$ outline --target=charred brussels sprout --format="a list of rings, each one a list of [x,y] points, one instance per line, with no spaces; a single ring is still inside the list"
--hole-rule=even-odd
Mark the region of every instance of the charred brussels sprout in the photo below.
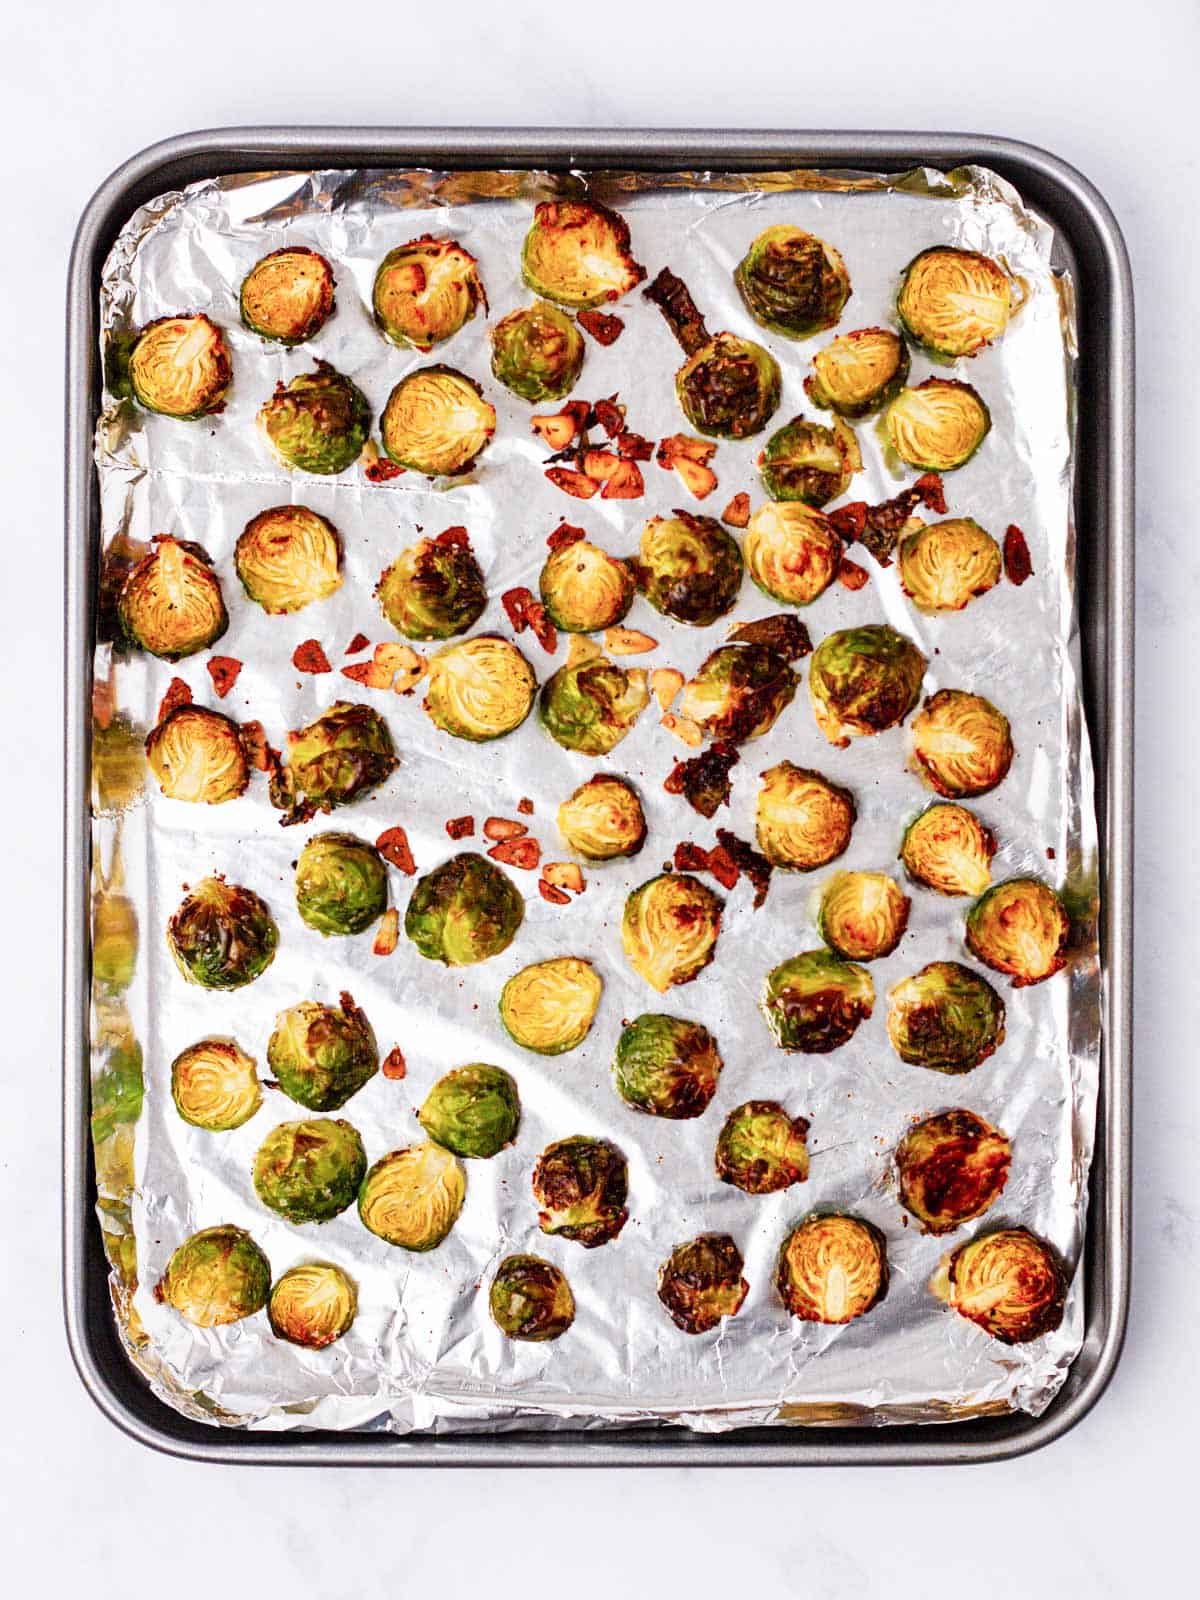
[[[635,972],[660,994],[671,987],[692,981],[712,961],[720,928],[723,903],[719,897],[697,878],[685,873],[667,873],[648,880],[627,897],[622,919],[621,935],[624,954]]]
[[[749,1194],[758,1195],[778,1192],[808,1179],[809,1161],[806,1140],[809,1124],[803,1117],[791,1118],[779,1103],[772,1101],[751,1101],[733,1109],[726,1118],[717,1142],[715,1164],[717,1178]]]
[[[179,420],[195,420],[221,410],[232,378],[231,356],[223,332],[206,315],[164,317],[146,325],[137,336],[128,355],[127,377],[135,399],[146,410]]]
[[[146,742],[147,761],[166,798],[195,803],[219,804],[239,797],[249,783],[249,767],[237,725],[222,714],[189,703],[174,710],[149,735]]]
[[[781,391],[781,372],[775,358],[761,345],[728,332],[720,332],[691,354],[676,375],[676,394],[685,417],[700,432],[714,437],[745,438],[763,430],[778,407]]]
[[[951,1074],[969,1072],[993,1053],[1005,1037],[1005,1008],[1002,999],[984,978],[959,963],[938,961],[895,984],[888,994],[887,1030],[890,1042],[900,1058],[908,1063]]]
[[[1060,897],[1047,885],[1034,878],[1015,878],[989,888],[971,908],[966,918],[966,943],[969,950],[993,970],[1010,976],[1014,987],[1028,986],[1047,980],[1066,965],[1071,921]]]
[[[765,503],[751,516],[744,542],[745,561],[753,581],[764,593],[783,604],[804,606],[818,598],[837,577],[844,547],[828,518],[820,511],[798,501]]]
[[[973,597],[984,594],[998,582],[1001,572],[1001,550],[995,540],[971,518],[954,518],[923,527],[901,538],[895,554],[903,591],[924,611],[961,611]]]
[[[912,724],[912,745],[914,765],[935,792],[953,799],[984,795],[998,786],[1008,774],[1014,754],[1009,721],[992,703],[979,695],[957,690],[940,690],[928,698]]]
[[[752,242],[734,273],[735,282],[750,314],[765,328],[792,338],[803,338],[836,325],[852,288],[840,253],[826,242],[794,226],[780,223],[764,230]]]
[[[575,1136],[550,1144],[540,1156],[532,1174],[533,1197],[539,1209],[539,1225],[544,1233],[563,1237],[591,1249],[615,1239],[627,1220],[628,1167],[624,1155],[609,1141],[582,1136]]]
[[[818,920],[818,932],[826,944],[849,961],[871,961],[891,954],[897,946],[907,926],[911,903],[891,877],[883,873],[847,870],[834,875],[822,892]]]
[[[723,1318],[737,1315],[750,1287],[742,1275],[744,1263],[742,1254],[729,1234],[706,1234],[675,1247],[660,1269],[658,1276],[658,1297],[677,1327],[687,1334],[700,1335],[717,1327]]]
[[[466,1178],[463,1166],[455,1155],[434,1142],[425,1142],[386,1154],[370,1168],[362,1182],[358,1200],[359,1216],[367,1229],[390,1245],[415,1252],[426,1252],[440,1245],[456,1223],[465,1198]]]
[[[982,894],[990,884],[990,864],[997,847],[994,835],[966,808],[952,803],[934,803],[918,816],[906,829],[899,855],[910,878],[942,894],[950,896]]]
[[[591,633],[619,624],[628,612],[636,591],[635,579],[628,563],[609,555],[599,547],[585,539],[561,547],[552,552],[542,569],[539,582],[541,598],[551,622],[558,628],[573,633]]]
[[[388,907],[388,884],[386,867],[377,849],[354,834],[331,832],[310,837],[301,852],[295,873],[295,891],[297,910],[306,925],[324,936],[348,936],[364,932]]]
[[[474,316],[479,304],[487,305],[475,258],[455,241],[424,236],[388,251],[377,270],[373,287],[373,307],[376,324],[392,343],[426,352],[450,339]]]
[[[451,1071],[440,1078],[430,1091],[418,1112],[418,1118],[427,1136],[439,1145],[463,1158],[489,1159],[515,1140],[521,1113],[517,1087],[510,1074],[497,1067],[476,1062]]]
[[[293,246],[274,251],[258,261],[242,283],[239,300],[242,321],[250,331],[287,346],[303,343],[317,334],[334,310],[335,282],[331,266],[323,256],[308,248]]]
[[[524,900],[510,879],[494,863],[473,852],[462,852],[418,880],[405,915],[405,933],[424,957],[452,966],[474,964],[504,952],[516,935],[524,916]]]
[[[306,999],[278,1014],[267,1048],[267,1062],[282,1091],[292,1100],[312,1111],[326,1112],[338,1109],[374,1076],[380,1063],[372,1025],[346,992],[340,996],[340,1009]]]
[[[292,784],[313,806],[326,813],[338,806],[350,803],[385,781],[399,764],[386,722],[373,708],[362,704],[337,701],[304,729],[288,734],[288,767]]]
[[[402,467],[422,473],[431,478],[469,473],[495,433],[496,413],[474,380],[446,365],[433,365],[409,373],[392,389],[381,420],[381,440],[388,457]]]
[[[1067,1278],[1054,1249],[1024,1227],[983,1233],[955,1250],[936,1275],[930,1287],[958,1313],[1004,1344],[1015,1345],[1032,1341],[1056,1329],[1062,1320],[1067,1290]]]
[[[641,669],[624,669],[596,650],[570,659],[549,678],[541,690],[538,713],[544,727],[562,748],[593,756],[607,755],[631,730],[650,699],[646,672]]]
[[[807,1216],[787,1237],[781,1249],[776,1276],[777,1288],[789,1314],[801,1320],[827,1324],[846,1324],[869,1312],[887,1293],[888,1267],[884,1237],[876,1227],[859,1217],[838,1213],[824,1213]]]
[[[602,861],[637,854],[643,846],[647,832],[645,815],[638,794],[625,779],[609,775],[598,775],[582,784],[558,808],[557,825],[562,836],[569,846],[589,860]]]
[[[911,1128],[897,1147],[895,1155],[901,1205],[932,1235],[944,1234],[983,1214],[995,1201],[1007,1182],[1012,1149],[1007,1136],[970,1111],[955,1109],[930,1117]]]
[[[756,830],[758,845],[774,866],[810,871],[828,864],[846,850],[857,813],[851,793],[818,773],[785,761],[763,772],[757,803]]]
[[[713,1035],[699,1023],[662,1014],[643,1014],[622,1028],[614,1060],[614,1080],[618,1093],[628,1106],[648,1114],[674,1120],[692,1119],[705,1112],[715,1093],[722,1063]]]
[[[580,956],[558,957],[525,967],[506,982],[500,996],[499,1011],[504,1029],[518,1045],[544,1055],[555,1055],[578,1048],[590,1031],[602,994],[602,981],[589,960]]]
[[[260,976],[273,961],[278,943],[278,929],[266,904],[251,890],[211,876],[194,886],[167,923],[167,941],[177,965],[186,980],[209,989],[230,990],[240,988]]]
[[[487,606],[485,578],[469,545],[424,538],[406,549],[381,575],[375,591],[385,618],[406,638],[417,640],[443,640],[466,631],[474,624]]]
[[[253,1167],[254,1188],[263,1204],[294,1224],[324,1222],[338,1215],[354,1201],[367,1167],[362,1139],[353,1125],[341,1120],[320,1118],[279,1124],[261,1143]]]
[[[915,387],[902,389],[886,410],[884,421],[887,436],[898,457],[913,467],[943,473],[961,467],[975,454],[990,430],[991,418],[987,407],[973,386],[956,380],[930,378]]]
[[[301,505],[283,505],[263,511],[247,523],[235,546],[235,566],[246,595],[270,614],[288,614],[333,595],[342,585],[342,543],[336,529],[326,518]]]
[[[270,1265],[264,1253],[247,1232],[229,1223],[201,1230],[175,1249],[154,1294],[196,1327],[206,1328],[230,1324],[259,1312],[267,1302],[270,1289]]]
[[[324,1349],[348,1332],[357,1313],[357,1288],[350,1278],[340,1267],[327,1263],[304,1263],[288,1269],[273,1286],[268,1304],[268,1316],[274,1334],[287,1342],[315,1350]]]
[[[555,305],[543,300],[508,314],[492,330],[491,369],[494,377],[507,388],[525,400],[536,403],[565,397],[575,385],[582,367],[584,356],[584,341],[573,320]]]
[[[1011,286],[1009,278],[998,264],[981,253],[940,245],[919,253],[906,267],[897,299],[897,310],[902,326],[911,339],[931,354],[948,359],[971,356],[1003,335],[1011,313]]]
[[[171,1068],[172,1097],[179,1115],[190,1125],[212,1132],[230,1131],[243,1125],[255,1115],[262,1103],[262,1092],[255,1061],[231,1039],[206,1038],[187,1048],[176,1057]]]
[[[846,418],[861,418],[879,409],[893,397],[907,380],[910,362],[906,345],[898,335],[884,328],[870,327],[841,335],[813,357],[813,374],[805,381],[804,388],[811,402],[821,409],[829,409]]]
[[[776,650],[764,644],[731,643],[719,647],[705,658],[694,677],[685,684],[680,703],[681,716],[696,722],[708,737],[730,743],[742,743],[767,733],[794,697],[798,679],[788,660]]]
[[[763,486],[774,501],[799,502],[818,508],[847,492],[852,476],[862,468],[861,454],[853,431],[838,418],[831,428],[797,416],[771,436],[758,461]]]
[[[877,734],[902,722],[917,703],[927,660],[909,638],[884,623],[841,630],[828,635],[815,650],[810,663],[809,680],[810,699],[819,729],[831,743],[845,747],[852,736]]]
[[[874,986],[868,970],[823,949],[802,953],[774,967],[767,976],[762,999],[763,1014],[781,1050],[824,1055],[844,1045],[872,1012],[874,1003]]]
[[[500,636],[485,634],[443,647],[429,659],[428,691],[423,707],[436,726],[452,736],[477,743],[497,739],[519,727],[532,708],[538,684],[530,663],[516,646]]]
[[[210,647],[227,632],[229,621],[219,581],[207,554],[200,546],[163,535],[154,540],[152,549],[131,569],[122,586],[117,604],[121,629],[131,643],[162,659],[174,661]]]
[[[489,1291],[489,1308],[493,1320],[502,1333],[514,1340],[536,1342],[554,1341],[569,1329],[575,1317],[575,1302],[569,1283],[559,1268],[536,1256],[524,1254],[506,1257],[498,1267]]]
[[[522,248],[522,276],[527,286],[537,295],[573,310],[590,309],[620,298],[644,278],[646,270],[631,256],[629,227],[622,217],[602,205],[583,201],[560,200],[539,203]]]
[[[295,375],[286,386],[278,384],[272,397],[259,410],[257,424],[271,451],[283,466],[321,475],[337,475],[352,465],[360,455],[367,438],[372,413],[365,397],[353,382],[327,364],[319,361],[314,372]]]
[[[659,613],[684,623],[706,627],[735,606],[743,572],[742,557],[735,540],[716,519],[676,509],[670,518],[652,517],[644,526],[636,570],[639,589]]]

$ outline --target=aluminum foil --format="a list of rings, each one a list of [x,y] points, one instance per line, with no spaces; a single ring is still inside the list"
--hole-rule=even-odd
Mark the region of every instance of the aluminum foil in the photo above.
[[[1017,755],[1007,781],[973,808],[1000,838],[994,878],[1032,872],[1065,886],[1082,915],[1069,971],[1033,989],[1004,989],[1008,1039],[986,1064],[954,1080],[898,1061],[885,1036],[887,988],[934,958],[962,959],[965,903],[914,888],[910,926],[894,955],[872,965],[876,1009],[847,1045],[825,1057],[776,1050],[757,1006],[768,968],[818,942],[811,912],[823,875],[777,873],[759,911],[744,879],[728,896],[716,959],[697,981],[659,998],[624,963],[617,932],[623,900],[688,838],[709,846],[719,824],[751,840],[759,772],[785,757],[853,788],[860,815],[841,867],[892,869],[904,825],[930,798],[907,768],[904,728],[833,750],[815,728],[805,685],[769,735],[743,748],[730,806],[707,824],[662,785],[682,749],[650,709],[602,768],[627,774],[643,794],[651,836],[636,859],[586,867],[587,892],[563,908],[540,899],[533,873],[512,872],[527,898],[524,928],[505,955],[461,971],[426,962],[405,939],[389,959],[372,955],[372,935],[324,940],[298,919],[291,870],[305,838],[331,821],[284,829],[259,777],[242,799],[211,809],[165,800],[149,780],[134,804],[96,819],[97,882],[129,896],[141,927],[138,972],[120,999],[98,997],[93,1029],[98,1103],[111,1096],[114,1050],[140,1043],[145,1098],[97,1124],[101,1219],[114,1265],[114,1298],[130,1354],[171,1405],[216,1422],[257,1428],[426,1429],[673,1423],[713,1431],[749,1424],[935,1420],[1049,1404],[1082,1342],[1084,1294],[1077,1272],[1060,1330],[1026,1347],[1006,1348],[942,1306],[926,1287],[943,1253],[980,1224],[940,1241],[904,1224],[890,1154],[914,1118],[962,1104],[1007,1130],[1015,1149],[1010,1182],[986,1223],[1023,1222],[1079,1262],[1098,1079],[1097,857],[1090,758],[1078,691],[1072,504],[1073,332],[1069,286],[1050,228],[995,174],[966,168],[951,174],[587,175],[338,171],[216,179],[161,197],[130,218],[107,263],[101,296],[105,335],[174,311],[203,309],[227,330],[236,374],[224,413],[196,424],[148,416],[108,396],[97,434],[104,543],[166,531],[202,543],[217,565],[232,619],[217,649],[246,664],[229,699],[215,700],[202,656],[175,665],[98,646],[97,670],[120,714],[146,730],[172,675],[238,720],[260,719],[274,745],[337,698],[367,699],[388,718],[402,765],[384,787],[331,820],[367,838],[402,823],[422,873],[454,853],[447,818],[513,814],[525,795],[546,859],[566,855],[553,823],[557,804],[598,766],[553,744],[534,718],[501,742],[476,747],[440,734],[412,698],[359,689],[338,674],[351,636],[392,637],[371,595],[380,571],[417,536],[465,524],[487,576],[490,604],[478,627],[509,633],[501,591],[537,582],[547,536],[565,515],[615,555],[634,552],[644,517],[692,503],[674,475],[648,463],[643,500],[578,503],[548,483],[527,405],[490,380],[489,323],[530,298],[519,278],[520,245],[537,197],[587,191],[621,207],[650,276],[668,264],[685,279],[709,323],[764,340],[784,369],[778,422],[810,409],[800,386],[825,335],[792,343],[751,325],[730,276],[750,239],[771,222],[796,222],[841,250],[855,286],[839,327],[890,323],[898,273],[921,247],[950,242],[1004,258],[1030,295],[999,345],[958,366],[990,405],[994,429],[975,459],[945,479],[949,512],[1026,530],[1036,576],[1019,589],[1005,582],[958,614],[923,617],[904,600],[896,575],[855,550],[872,575],[859,593],[834,586],[803,614],[815,640],[847,624],[890,620],[929,656],[926,692],[948,685],[986,693],[1011,718]],[[258,1202],[249,1177],[256,1148],[273,1124],[303,1114],[278,1091],[242,1129],[215,1135],[185,1125],[170,1100],[171,1060],[205,1034],[232,1035],[262,1063],[276,1012],[306,996],[331,1003],[346,988],[368,1013],[384,1053],[399,1044],[409,1068],[402,1082],[377,1076],[344,1107],[373,1159],[420,1136],[414,1112],[442,1072],[473,1059],[503,1065],[518,1081],[524,1113],[517,1142],[492,1160],[469,1162],[466,1208],[441,1248],[413,1256],[367,1233],[353,1208],[325,1225],[290,1226]],[[318,356],[354,378],[378,412],[404,372],[440,357],[478,378],[499,412],[496,439],[469,480],[433,485],[415,474],[372,485],[359,465],[333,480],[286,473],[265,455],[252,422],[277,381],[311,368]],[[322,1353],[276,1341],[263,1314],[211,1332],[191,1327],[151,1292],[176,1245],[218,1221],[248,1228],[278,1273],[306,1259],[338,1262],[359,1284],[359,1316],[347,1336]],[[786,1230],[814,1204],[856,1210],[887,1235],[890,1293],[868,1316],[840,1328],[789,1319],[771,1282]],[[427,231],[453,234],[478,258],[491,306],[431,359],[388,346],[369,316],[373,271],[387,249]],[[163,929],[188,884],[213,871],[250,886],[269,902],[281,930],[278,958],[262,978],[232,995],[190,987],[170,960]],[[345,584],[333,598],[290,617],[269,617],[243,597],[231,563],[236,536],[258,510],[294,499],[332,517],[346,542]],[[673,1123],[635,1113],[616,1097],[609,1070],[622,1019],[656,1009],[702,1020],[716,1035],[725,1064],[715,1101],[700,1119]],[[539,1232],[529,1174],[548,1142],[577,1132],[612,1138],[630,1160],[630,1220],[617,1241],[592,1252]],[[593,957],[606,988],[595,1026],[579,1050],[543,1059],[509,1042],[496,1014],[501,984],[525,963],[572,951]],[[684,428],[671,381],[681,356],[657,310],[636,292],[617,308],[627,329],[610,349],[589,341],[578,396],[621,394],[631,428],[654,439]],[[236,290],[258,257],[285,244],[311,245],[335,264],[338,310],[310,346],[284,351],[241,328]],[[714,1180],[714,1140],[728,1110],[749,1098],[774,1098],[812,1122],[807,1184],[757,1199]],[[751,1289],[740,1315],[700,1338],[678,1332],[655,1297],[656,1270],[675,1244],[709,1229],[733,1234]],[[486,1288],[502,1256],[530,1249],[566,1270],[579,1307],[571,1332],[551,1345],[510,1343],[489,1320]],[[661,642],[644,664],[694,669],[725,629],[689,630],[638,602],[627,621]],[[889,470],[875,422],[856,425],[865,463],[847,498],[881,501],[912,481]],[[719,445],[712,511],[742,489],[762,500],[753,460],[763,438]],[[290,664],[297,643],[321,639],[334,674],[303,677]],[[734,621],[778,610],[746,580]],[[914,352],[911,382],[946,370]],[[542,681],[556,662],[522,639]],[[412,882],[392,872],[392,903],[405,906]]]

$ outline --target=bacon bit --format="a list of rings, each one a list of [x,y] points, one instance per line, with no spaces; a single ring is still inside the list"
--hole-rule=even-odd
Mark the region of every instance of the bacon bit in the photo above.
[[[381,1072],[383,1077],[390,1080],[401,1080],[406,1077],[407,1069],[405,1059],[399,1048],[395,1046],[385,1058],[381,1064]]]
[[[212,656],[206,664],[216,694],[221,698],[225,698],[233,688],[242,669],[243,664],[239,659],[227,656]]]
[[[417,869],[405,829],[398,825],[383,831],[375,840],[375,847],[388,862],[406,875],[413,875]]]
[[[556,552],[583,540],[586,536],[583,529],[568,523],[564,520],[558,526],[547,538],[546,545],[552,552]],[[508,591],[514,593],[521,591]]]
[[[519,812],[525,815],[532,815],[534,812],[534,801],[528,797],[522,797],[518,802],[517,808]]]
[[[545,474],[546,478],[563,492],[580,499],[589,499],[597,493],[600,487],[599,482],[579,471],[558,467],[548,468]]]
[[[403,474],[406,469],[394,462],[382,456],[378,445],[372,440],[368,440],[361,454],[360,458],[364,464],[364,473],[369,482],[379,483],[391,480]]]
[[[942,480],[937,473],[926,473],[898,495],[873,506],[848,506],[830,515],[836,532],[848,542],[861,541],[880,565],[888,567],[896,543],[918,506],[925,506],[941,515],[947,511]],[[852,530],[851,519],[842,515],[853,511],[857,528]]]
[[[867,569],[843,556],[837,573],[838,581],[847,589],[853,591],[860,590],[869,580],[869,573]]]
[[[539,602],[533,600],[527,608],[527,620],[530,628],[542,649],[548,654],[553,655],[557,649],[558,641],[557,630],[549,618],[543,605]]]
[[[258,771],[269,771],[271,750],[267,742],[263,725],[260,721],[254,720],[243,723],[240,730],[241,742],[249,764]]]
[[[159,705],[157,719],[159,724],[178,708],[192,703],[193,695],[190,686],[182,679],[176,676],[171,679],[168,688]]]
[[[592,310],[578,312],[576,320],[595,341],[605,347],[611,346],[620,336],[624,329],[624,322],[620,317]]]
[[[766,899],[773,870],[771,862],[762,854],[729,830],[718,827],[716,832],[720,847],[726,852],[738,868],[749,878],[755,889],[753,908],[758,909]]]
[[[670,794],[683,794],[693,809],[706,818],[711,818],[722,804],[727,804],[731,789],[731,769],[741,759],[735,746],[717,741],[701,756],[678,762],[665,780],[664,789]]]
[[[661,719],[661,726],[691,748],[699,748],[704,740],[700,726],[692,720],[667,712]]]
[[[686,872],[707,871],[709,859],[708,851],[691,841],[683,841],[676,845],[673,857],[673,863],[676,871]]]
[[[463,816],[458,818],[448,820],[445,825],[446,831],[450,838],[456,840],[469,836],[473,836],[475,832],[475,824],[473,816]]]
[[[1026,538],[1022,530],[1016,525],[1009,525],[1004,536],[1003,547],[1003,556],[1005,572],[1008,581],[1017,586],[1023,584],[1033,573],[1031,558]]]
[[[526,587],[521,586],[512,588],[504,592],[501,597],[502,605],[514,630],[520,634],[529,624],[529,606],[535,603],[533,593]]]
[[[345,652],[346,655],[354,655],[359,653],[368,647],[370,641],[368,637],[360,632],[355,634]]]
[[[639,434],[626,430],[617,436],[614,442],[618,455],[631,461],[648,461],[653,457],[654,445],[652,441]]]
[[[491,816],[486,819],[483,828],[483,835],[490,840],[496,841],[522,837],[528,834],[528,827],[523,823],[497,816]]]
[[[619,436],[625,429],[625,407],[618,404],[615,395],[596,402],[592,408],[592,416],[597,424],[601,427],[610,439]]]
[[[590,408],[586,401],[567,402],[560,413],[536,415],[531,418],[532,431],[554,452],[562,451],[570,446],[586,426]]]
[[[576,894],[582,894],[586,889],[586,881],[579,865],[572,862],[552,862],[544,865],[542,871],[543,880],[555,887]]]
[[[919,492],[926,507],[938,515],[946,515],[947,507],[944,495],[944,486],[942,478],[935,472],[929,472],[918,478],[912,488]]]
[[[857,542],[867,525],[868,506],[866,502],[859,501],[847,504],[829,513],[828,518],[831,525],[840,538],[849,543]]]
[[[685,680],[683,673],[674,668],[660,668],[652,671],[649,677],[649,685],[662,710],[667,711],[683,687]]]
[[[1052,861],[1056,859],[1056,851],[1054,847],[1047,847],[1045,853],[1047,859]]]
[[[708,869],[721,885],[728,890],[733,890],[740,876],[740,868],[723,843],[708,851]]]
[[[750,517],[750,498],[748,493],[742,492],[734,495],[722,514],[721,520],[728,525],[739,529],[747,527]]]
[[[456,525],[445,530],[433,540],[433,544],[444,547],[456,547],[466,549],[470,549],[470,539],[468,531],[464,526]]]
[[[372,947],[376,956],[388,956],[394,953],[398,943],[399,929],[399,911],[395,908],[389,908],[384,913],[380,921]]]
[[[566,905],[570,903],[570,895],[550,883],[544,877],[538,879],[538,890],[543,899],[554,905]]]
[[[613,655],[630,655],[649,652],[657,648],[658,641],[646,634],[636,630],[616,626],[606,629],[603,636],[605,649]]]
[[[319,641],[310,638],[298,645],[292,654],[292,662],[297,671],[315,675],[329,673],[332,669],[327,657]]]
[[[541,857],[541,846],[535,838],[530,837],[505,838],[494,844],[487,854],[493,859],[522,870],[534,870],[538,867]]]

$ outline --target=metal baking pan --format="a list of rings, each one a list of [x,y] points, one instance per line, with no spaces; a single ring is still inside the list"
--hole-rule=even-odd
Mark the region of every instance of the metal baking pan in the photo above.
[[[1096,1403],[1113,1374],[1123,1343],[1129,1293],[1132,932],[1133,481],[1133,309],[1129,263],[1116,221],[1103,198],[1079,172],[1042,149],[1001,138],[968,134],[539,130],[343,128],[227,128],[184,135],[152,146],[121,166],[97,191],[80,219],[70,265],[67,311],[66,433],[63,1254],[65,1319],[71,1351],[84,1386],[113,1423],[147,1445],[191,1459],[277,1465],[769,1465],[931,1464],[1008,1459],[1046,1444],[1074,1426]],[[666,1429],[398,1436],[385,1433],[266,1433],[213,1429],[180,1416],[155,1397],[123,1355],[110,1305],[107,1264],[94,1218],[88,1080],[90,816],[88,778],[93,612],[100,516],[91,442],[102,382],[97,331],[98,288],[103,261],[122,224],[148,198],[218,173],[335,166],[399,166],[754,171],[797,167],[897,171],[920,165],[949,168],[968,163],[985,165],[1009,179],[1055,225],[1075,275],[1079,324],[1076,520],[1081,530],[1078,582],[1084,700],[1095,757],[1102,882],[1101,952],[1104,965],[1102,1077],[1085,1249],[1086,1325],[1084,1344],[1062,1389],[1041,1418],[1016,1413],[949,1424],[860,1427],[749,1428],[715,1436]]]

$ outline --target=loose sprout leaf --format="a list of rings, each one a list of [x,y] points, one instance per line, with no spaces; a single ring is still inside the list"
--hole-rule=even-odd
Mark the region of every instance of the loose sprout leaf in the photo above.
[[[742,643],[767,646],[787,661],[795,661],[811,653],[813,647],[806,625],[793,615],[782,613],[738,625],[729,631],[730,640]]]

